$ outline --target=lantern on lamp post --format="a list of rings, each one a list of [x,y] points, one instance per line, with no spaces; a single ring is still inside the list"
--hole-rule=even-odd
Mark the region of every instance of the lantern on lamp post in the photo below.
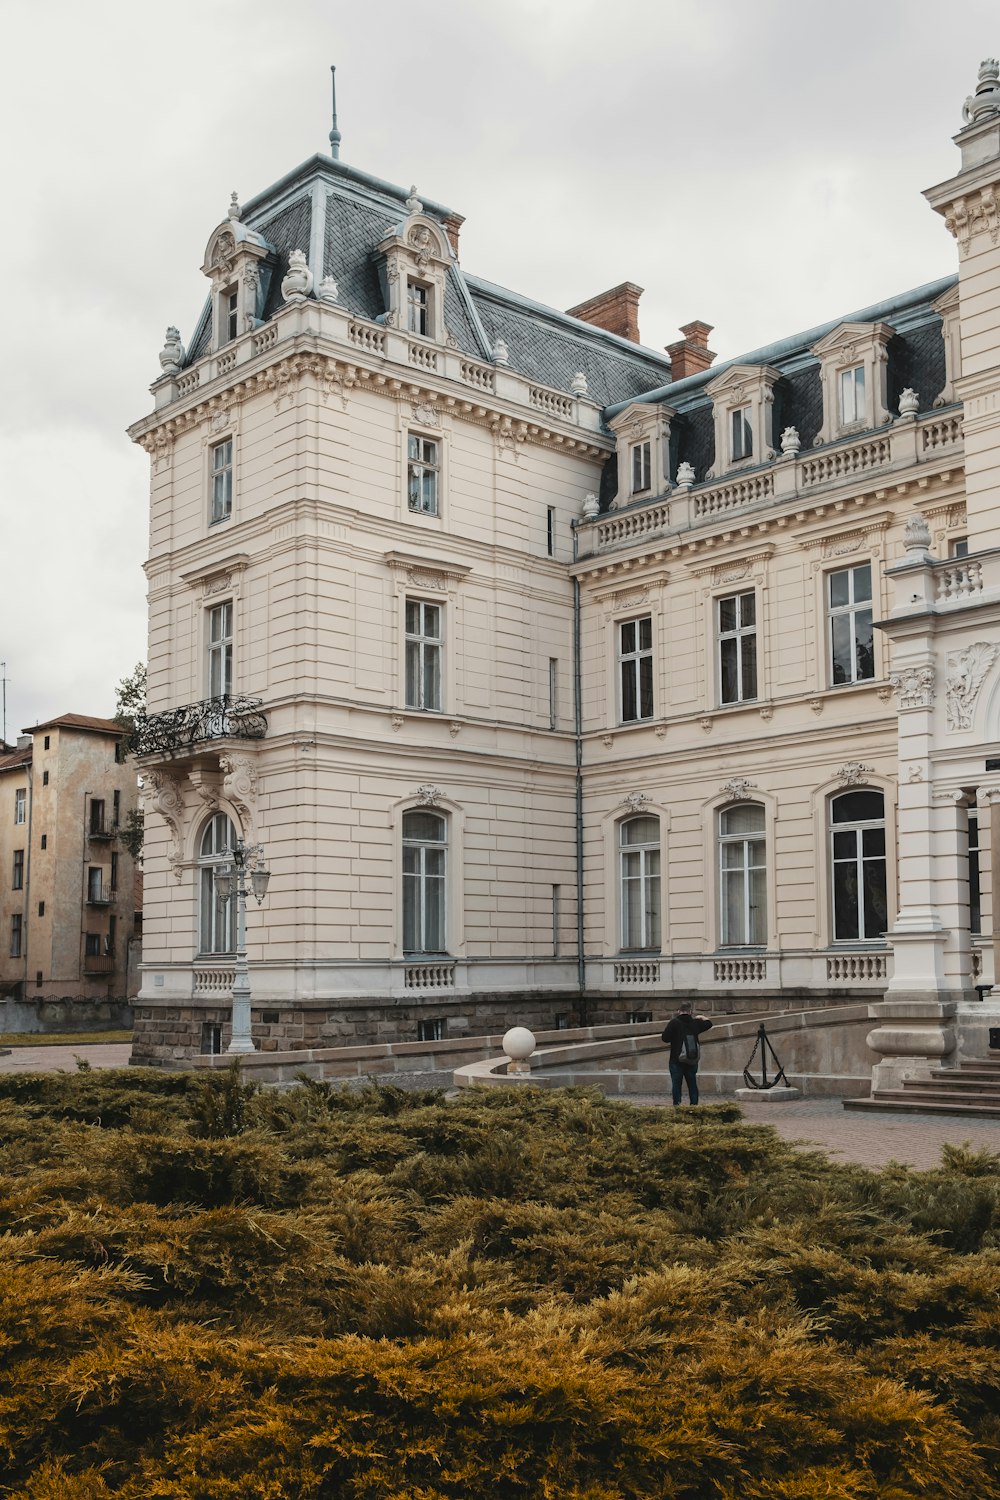
[[[246,943],[246,901],[251,892],[259,907],[266,894],[271,872],[264,862],[262,845],[246,843],[237,838],[235,848],[224,850],[224,857],[231,862],[219,869],[215,877],[217,891],[224,902],[236,897],[236,958],[232,997],[232,1030],[228,1053],[247,1053],[255,1051],[251,1026],[251,998]]]

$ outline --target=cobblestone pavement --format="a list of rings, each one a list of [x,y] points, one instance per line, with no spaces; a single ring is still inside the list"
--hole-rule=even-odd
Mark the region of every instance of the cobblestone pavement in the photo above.
[[[937,1166],[942,1145],[969,1143],[974,1150],[984,1148],[1000,1153],[1000,1121],[953,1116],[928,1116],[899,1112],[860,1113],[844,1111],[840,1099],[809,1099],[780,1104],[741,1104],[743,1115],[748,1122],[773,1126],[782,1137],[807,1149],[825,1150],[834,1160],[851,1161],[877,1169],[892,1160],[921,1169]],[[76,1071],[78,1056],[95,1068],[128,1066],[129,1043],[88,1043],[71,1046],[19,1047],[0,1057],[0,1073],[39,1071]],[[389,1080],[412,1087],[448,1087],[450,1074],[438,1073],[430,1075],[405,1075]],[[664,1096],[637,1096],[632,1103],[670,1108]],[[712,1102],[725,1102],[716,1095]]]

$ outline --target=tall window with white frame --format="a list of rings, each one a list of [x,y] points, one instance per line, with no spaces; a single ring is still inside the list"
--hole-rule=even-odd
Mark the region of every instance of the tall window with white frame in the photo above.
[[[26,790],[22,788],[15,790],[14,797],[14,821],[15,825],[22,824],[26,822]]]
[[[220,341],[224,343],[233,341],[238,336],[238,288],[233,286],[224,290],[220,296],[220,307],[222,322],[222,337]]]
[[[751,416],[753,410],[747,405],[730,410],[730,460],[734,463],[745,460],[753,456],[753,434]]]
[[[865,372],[863,364],[840,371],[839,379],[840,391],[840,408],[841,424],[845,427],[863,422],[866,416],[865,393]]]
[[[765,810],[761,804],[746,801],[724,809],[719,817],[721,907],[721,946],[765,946],[767,938]]]
[[[231,438],[214,445],[210,450],[211,464],[211,491],[210,524],[215,524],[230,518],[232,510],[233,447]]]
[[[233,899],[221,897],[216,880],[217,873],[228,863],[227,852],[235,848],[236,832],[233,824],[225,813],[220,812],[213,815],[203,832],[199,852],[200,912],[200,952],[204,954],[228,954],[234,952],[235,915]]]
[[[723,704],[739,703],[757,700],[757,678],[756,599],[753,590],[717,599],[717,612],[720,699]]]
[[[654,712],[653,685],[652,617],[647,615],[632,620],[620,622],[618,626],[618,649],[621,723],[628,723],[641,721],[652,717]]]
[[[444,816],[428,810],[414,810],[404,814],[402,826],[403,882],[403,948],[406,955],[439,955],[446,953],[446,883],[447,821]]]
[[[828,576],[828,603],[830,638],[830,675],[833,686],[873,679],[875,673],[872,589],[872,571],[870,563],[832,572]]]
[[[207,662],[208,692],[211,699],[230,695],[232,691],[233,675],[233,604],[231,600],[212,607],[208,612]]]
[[[405,706],[410,709],[440,711],[442,704],[442,606],[409,597],[405,602]]]
[[[651,444],[649,440],[645,440],[631,445],[631,494],[639,494],[651,488]]]
[[[884,794],[876,790],[861,788],[830,798],[833,930],[834,941],[874,940],[884,937],[888,924]]]
[[[439,512],[439,479],[440,467],[438,442],[410,432],[407,445],[407,502],[409,511],[418,514],[437,516]]]
[[[660,850],[660,822],[656,816],[639,816],[621,822],[619,843],[621,882],[621,947],[623,952],[661,951]]]
[[[425,336],[429,334],[430,296],[428,286],[410,279],[407,284],[407,327],[409,332]]]

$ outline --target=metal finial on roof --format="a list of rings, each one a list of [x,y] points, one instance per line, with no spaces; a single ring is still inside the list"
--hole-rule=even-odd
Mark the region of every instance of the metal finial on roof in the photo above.
[[[337,124],[336,92],[335,75],[336,70],[335,66],[331,64],[332,108],[332,128],[329,134],[330,149],[332,158],[338,161],[340,154],[340,145],[342,137]]]
[[[1000,115],[1000,65],[995,58],[986,58],[980,65],[975,93],[966,100],[963,109],[963,120],[967,125],[992,116]]]
[[[231,199],[228,211],[228,217],[235,221],[240,221],[242,210],[238,198],[238,193],[234,190],[231,195]]]

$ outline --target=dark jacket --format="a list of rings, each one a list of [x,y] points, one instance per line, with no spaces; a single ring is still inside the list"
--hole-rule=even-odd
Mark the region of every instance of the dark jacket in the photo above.
[[[686,1032],[692,1032],[698,1036],[712,1027],[713,1023],[709,1019],[688,1014],[681,1014],[673,1017],[667,1024],[662,1033],[662,1041],[670,1047],[670,1062],[682,1062],[681,1051],[681,1044]]]

